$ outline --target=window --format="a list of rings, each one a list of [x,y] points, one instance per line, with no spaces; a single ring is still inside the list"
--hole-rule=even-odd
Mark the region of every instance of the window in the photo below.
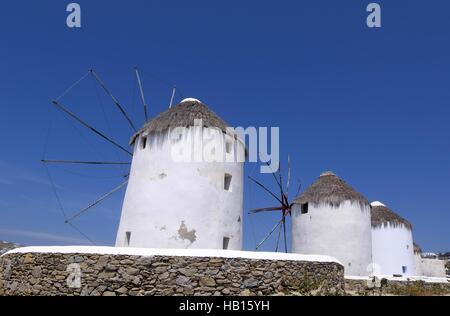
[[[226,141],[226,152],[227,154],[231,154],[232,152],[232,142],[228,141]]]
[[[229,245],[230,238],[228,237],[223,237],[223,249],[226,250],[228,249]]]
[[[402,272],[403,274],[407,273],[407,266],[402,266]]]
[[[229,174],[225,174],[224,179],[224,189],[227,191],[231,191],[231,186],[232,176]]]
[[[131,236],[131,232],[126,232],[126,246],[130,246]]]
[[[145,149],[147,146],[147,136],[142,136],[141,139],[141,143],[140,141],[141,147],[141,149]]]
[[[308,203],[303,203],[305,204],[301,204],[301,214],[306,214],[308,213],[309,205]]]

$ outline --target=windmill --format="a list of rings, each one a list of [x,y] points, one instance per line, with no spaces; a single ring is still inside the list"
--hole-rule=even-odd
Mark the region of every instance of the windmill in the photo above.
[[[276,200],[280,204],[276,206],[260,208],[250,210],[248,214],[256,214],[266,212],[281,212],[281,218],[263,239],[256,247],[257,251],[274,233],[278,228],[278,233],[275,252],[278,252],[281,235],[283,232],[284,248],[284,252],[288,252],[287,246],[286,225],[286,218],[291,215],[293,203],[289,201],[289,193],[291,178],[291,159],[288,154],[288,166],[286,186],[284,188],[281,169],[281,164],[277,171],[271,173],[279,190],[279,194],[277,194],[272,191],[266,186],[254,178],[250,176],[248,178]],[[296,195],[298,195],[301,188],[300,181],[299,183],[299,187]],[[265,163],[270,167],[269,163]]]
[[[133,133],[137,132],[136,126],[122,104],[118,100],[112,93],[104,82],[95,70],[91,69],[77,81],[73,84],[60,96],[51,102],[54,106],[69,118],[101,139],[115,148],[126,154],[127,157],[132,158],[133,153],[105,132],[95,127],[73,111],[60,100],[87,78],[91,77],[95,83],[99,85],[100,87],[112,101],[114,106],[130,128]],[[129,176],[129,170],[123,176],[123,182],[118,185],[106,193],[97,198],[93,202],[71,215],[67,214],[63,207],[50,172],[48,166],[53,164],[62,165],[122,166],[131,166],[131,159],[126,159],[123,161],[105,161],[48,159],[44,151],[44,156],[41,161],[44,166],[58,203],[64,217],[64,221],[90,241],[94,243],[91,239],[84,234],[74,225],[74,221],[87,212],[100,204],[127,185]],[[145,122],[148,120],[148,108],[143,89],[141,77],[137,66],[134,70],[142,102]],[[170,103],[172,104],[176,91],[174,87],[172,94]]]

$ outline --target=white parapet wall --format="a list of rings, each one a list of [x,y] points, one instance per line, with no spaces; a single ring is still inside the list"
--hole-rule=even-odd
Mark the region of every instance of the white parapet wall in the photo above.
[[[446,266],[445,268],[446,261],[444,260],[429,258],[422,258],[418,253],[415,256],[416,275],[421,276],[431,277],[444,278],[446,277]]]
[[[379,280],[384,279],[388,280],[388,281],[411,282],[418,282],[433,283],[448,284],[449,282],[447,278],[443,277],[439,277],[417,276],[403,276],[395,277],[392,275],[376,275],[376,276]],[[358,276],[345,276],[346,281],[347,280],[354,280],[369,281],[373,281],[373,276],[368,276],[364,277]]]
[[[17,248],[10,251],[3,255],[36,253],[45,254],[85,254],[108,255],[133,256],[150,257],[156,256],[179,257],[197,257],[236,258],[262,260],[293,261],[318,262],[331,262],[341,264],[337,259],[329,256],[321,255],[308,255],[289,253],[261,252],[247,251],[220,250],[210,249],[155,249],[141,248],[119,247],[82,246],[52,246],[50,247],[27,247]]]

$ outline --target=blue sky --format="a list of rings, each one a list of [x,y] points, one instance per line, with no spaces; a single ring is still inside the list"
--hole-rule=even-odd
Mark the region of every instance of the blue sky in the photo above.
[[[198,97],[233,126],[279,126],[281,130],[281,157],[292,156],[294,179],[300,178],[304,187],[312,183],[322,171],[331,169],[371,200],[380,200],[413,223],[415,240],[426,250],[442,251],[450,249],[449,163],[450,107],[450,37],[449,2],[442,0],[377,1],[382,5],[382,29],[368,29],[365,23],[367,1],[357,0],[335,1],[137,1],[78,1],[82,8],[82,29],[69,29],[65,26],[67,1],[10,1],[3,3],[0,15],[0,93],[2,101],[0,115],[0,238],[29,245],[86,243],[84,237],[65,224],[43,166],[39,162],[42,157],[66,159],[121,160],[127,157],[65,117],[49,103],[91,68],[95,68],[138,125],[144,123],[132,70],[136,64],[140,67],[152,116],[167,108],[173,83],[179,88],[177,97]],[[51,166],[50,171],[65,211],[72,214],[121,182],[127,168]],[[62,100],[67,106],[122,143],[127,144],[131,131],[107,97],[89,80],[85,80]],[[118,194],[77,221],[76,226],[99,244],[113,245],[120,213],[122,195]],[[252,249],[277,220],[270,215],[245,216],[245,249]],[[246,183],[245,209],[274,204],[266,194],[250,183]],[[256,175],[259,179],[275,189],[271,176]],[[246,165],[246,175],[252,174],[253,164]],[[264,249],[274,250],[271,240]]]

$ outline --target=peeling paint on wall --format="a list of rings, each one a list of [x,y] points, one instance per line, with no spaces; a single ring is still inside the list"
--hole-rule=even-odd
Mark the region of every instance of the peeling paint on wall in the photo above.
[[[193,230],[189,231],[184,221],[182,221],[180,227],[178,231],[178,236],[183,240],[188,240],[192,243],[191,244],[195,242],[197,238],[196,235],[196,230]]]

